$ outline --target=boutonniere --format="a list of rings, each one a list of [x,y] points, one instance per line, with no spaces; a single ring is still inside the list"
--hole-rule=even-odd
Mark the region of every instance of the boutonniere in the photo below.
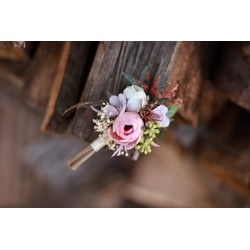
[[[139,80],[130,75],[123,73],[123,75],[128,81],[130,85],[124,89],[122,93],[115,95],[107,92],[107,101],[102,103],[100,109],[90,106],[97,115],[95,119],[93,119],[94,129],[99,135],[97,139],[92,142],[89,146],[68,160],[68,163],[74,171],[91,156],[105,146],[113,152],[112,157],[117,156],[127,156],[131,155],[133,160],[137,160],[140,154],[147,154],[151,152],[153,147],[159,147],[157,140],[162,134],[164,130],[168,127],[173,117],[183,101],[176,95],[178,88],[178,83],[167,83],[167,74],[163,73],[155,78],[153,82],[150,82],[149,66],[146,66],[142,72]]]

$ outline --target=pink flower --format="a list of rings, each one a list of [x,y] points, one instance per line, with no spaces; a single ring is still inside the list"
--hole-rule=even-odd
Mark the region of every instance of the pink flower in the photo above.
[[[112,127],[109,128],[108,133],[110,138],[117,143],[121,145],[120,149],[123,148],[126,150],[129,150],[136,146],[140,139],[143,132],[142,128],[143,128],[144,124],[142,119],[141,118],[137,113],[131,112],[123,112],[125,113],[121,115],[116,118],[114,122]],[[115,154],[117,153],[119,152],[115,152]]]
[[[159,122],[160,123],[162,127],[168,127],[170,122],[170,120],[167,116],[168,109],[167,107],[163,105],[159,105],[159,106],[151,111],[152,115],[152,119],[155,121]]]

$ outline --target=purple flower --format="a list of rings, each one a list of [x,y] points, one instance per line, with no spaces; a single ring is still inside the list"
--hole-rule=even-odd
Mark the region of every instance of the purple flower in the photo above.
[[[109,99],[109,103],[107,103],[105,107],[101,108],[101,110],[99,110],[91,106],[92,110],[93,110],[98,113],[102,113],[109,117],[119,116],[124,114],[126,107],[126,100],[123,94],[119,94],[118,96],[112,95]]]
[[[168,127],[170,122],[170,120],[167,116],[168,108],[165,106],[163,105],[161,105],[151,111],[154,122],[155,121],[160,123],[162,127]]]
[[[112,95],[109,99],[110,106],[109,104],[108,109],[109,110],[111,114],[118,115],[123,115],[125,111],[126,107],[126,100],[124,95],[122,94],[117,95],[119,96]]]

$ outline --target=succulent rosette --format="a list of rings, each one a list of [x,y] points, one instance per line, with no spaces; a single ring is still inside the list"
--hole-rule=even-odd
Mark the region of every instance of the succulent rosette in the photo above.
[[[130,75],[124,74],[124,76],[131,84],[116,96],[108,93],[109,98],[107,102],[103,104],[100,110],[93,107],[91,108],[97,112],[97,118],[92,121],[95,123],[94,129],[98,132],[100,137],[103,137],[108,148],[115,152],[111,156],[120,155],[129,155],[128,150],[134,150],[136,154],[142,153],[146,154],[151,152],[151,146],[159,146],[156,142],[158,135],[162,134],[164,130],[168,127],[181,103],[181,99],[176,97],[176,93],[178,88],[178,83],[171,84],[166,81],[166,74],[164,73],[157,77],[155,79],[152,83],[150,81],[149,66],[146,66],[141,74],[140,79],[136,79]]]

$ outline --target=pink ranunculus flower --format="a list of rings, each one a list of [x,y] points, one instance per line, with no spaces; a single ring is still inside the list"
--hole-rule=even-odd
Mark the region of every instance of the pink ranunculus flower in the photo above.
[[[121,115],[116,118],[112,126],[112,127],[109,128],[108,133],[110,138],[114,141],[122,146],[122,147],[119,148],[124,148],[125,150],[129,150],[136,146],[138,143],[140,139],[143,132],[142,128],[143,128],[144,124],[142,119],[141,118],[137,113],[131,112],[123,112],[125,113]]]
[[[170,120],[167,116],[168,109],[167,107],[163,105],[159,105],[159,106],[151,111],[151,112],[153,115],[153,120],[160,123],[163,128],[164,126],[164,128],[169,126],[170,122]]]

